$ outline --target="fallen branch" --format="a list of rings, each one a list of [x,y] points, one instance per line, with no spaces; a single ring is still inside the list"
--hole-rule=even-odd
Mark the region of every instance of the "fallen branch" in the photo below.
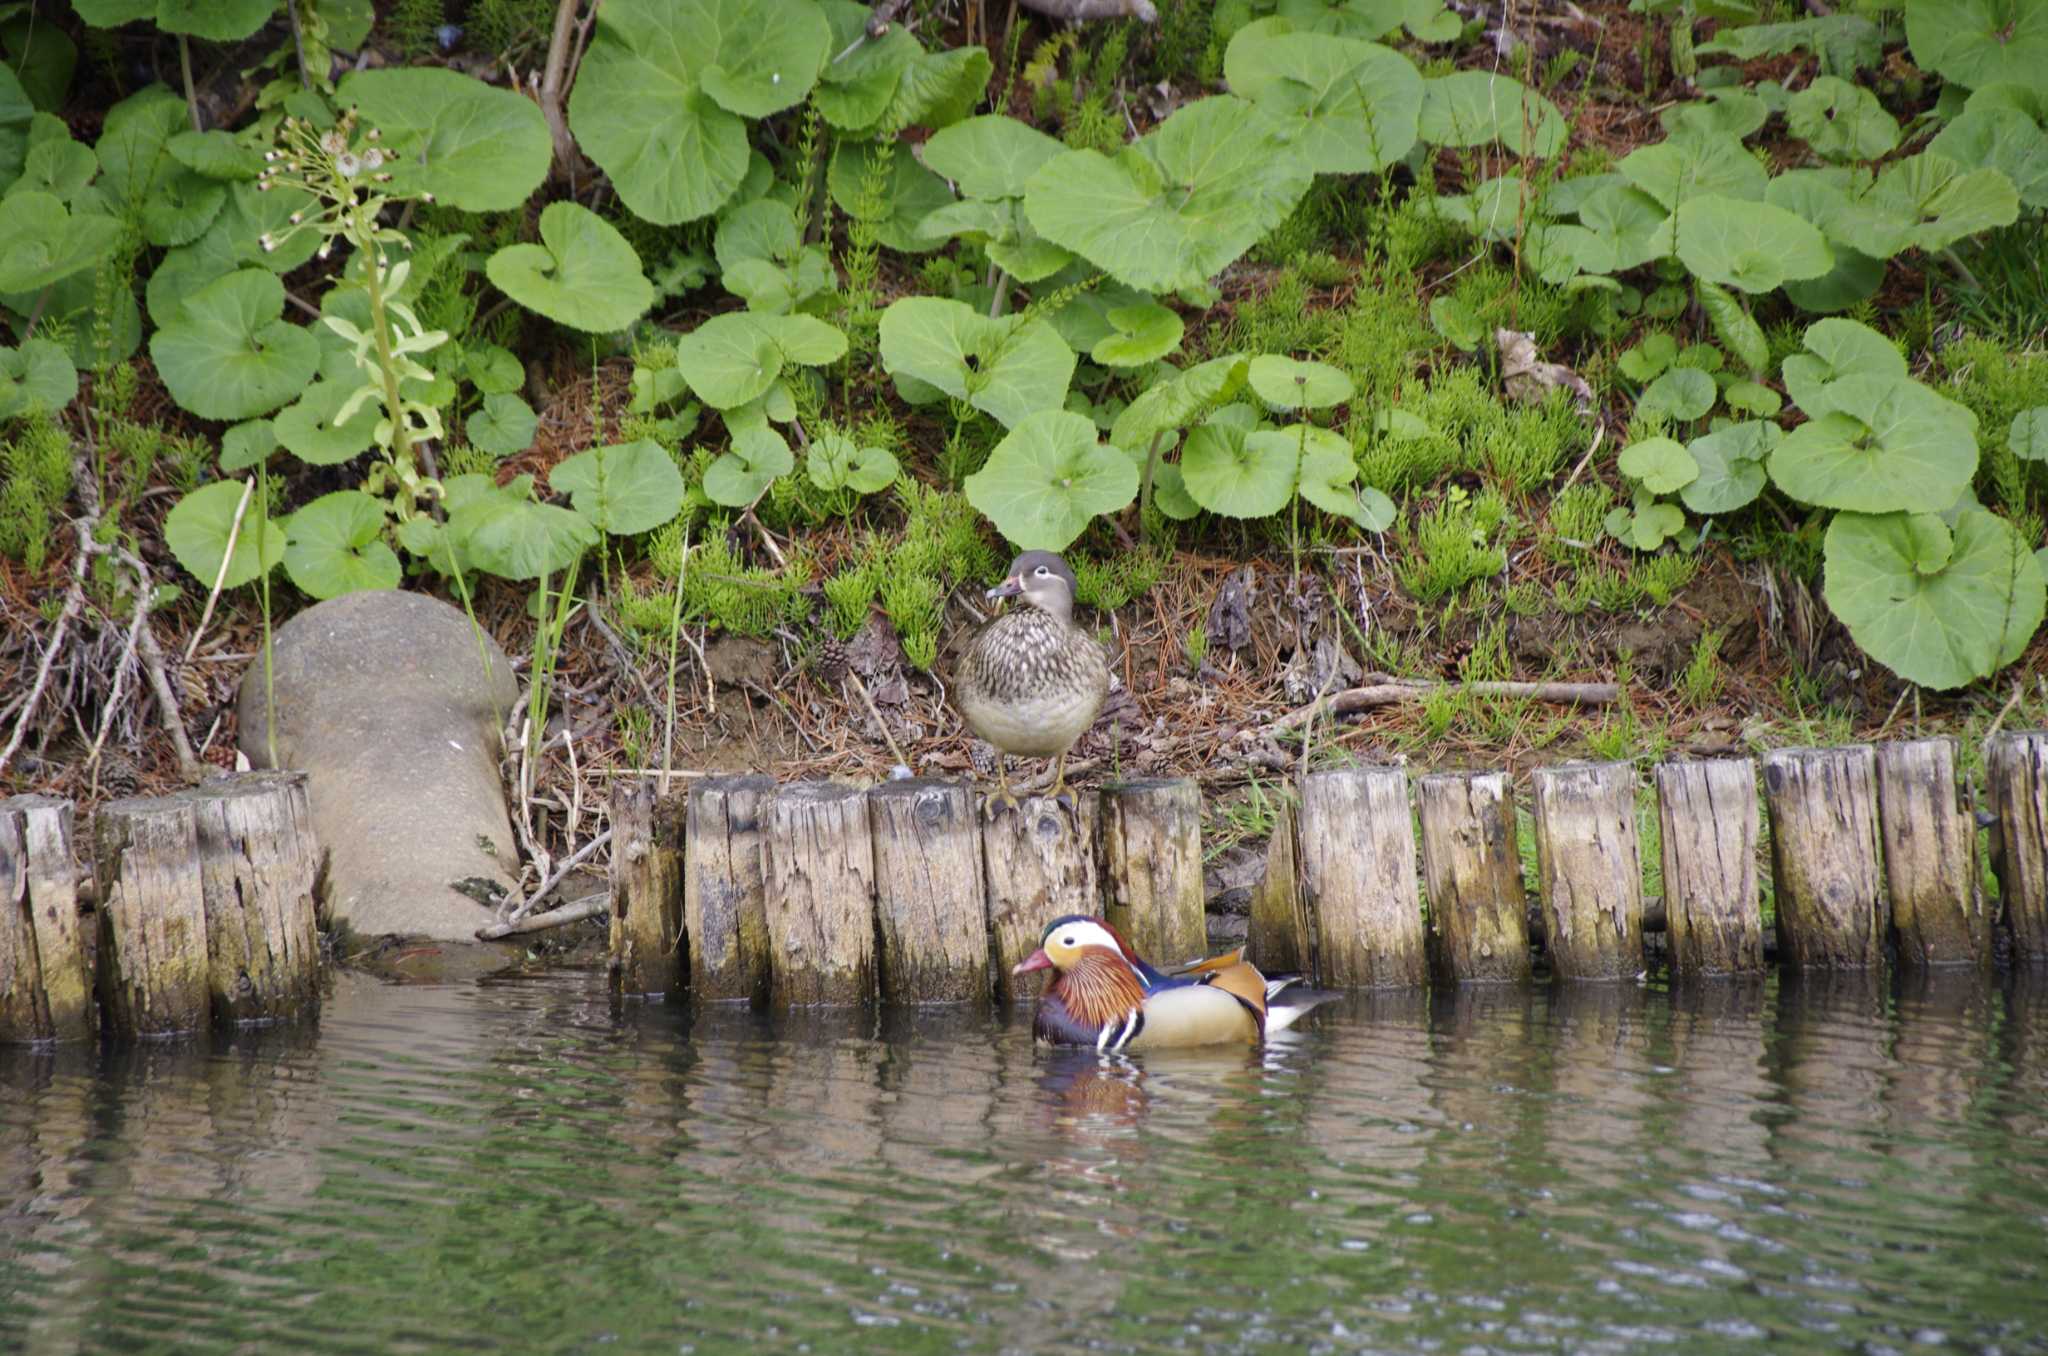
[[[1301,724],[1322,711],[1338,715],[1410,701],[1423,700],[1439,690],[1451,690],[1475,696],[1521,698],[1571,705],[1597,706],[1610,704],[1620,699],[1619,685],[1610,683],[1487,681],[1443,683],[1417,680],[1380,683],[1338,692],[1324,701],[1313,702],[1264,726],[1263,733],[1275,733]]]
[[[612,830],[607,828],[561,862],[533,893],[512,909],[501,926],[511,926],[528,917],[536,905],[558,887],[571,871],[587,860],[612,839]]]
[[[481,941],[497,940],[509,936],[540,931],[601,916],[610,909],[609,892],[598,892],[551,911],[477,929],[474,936]]]

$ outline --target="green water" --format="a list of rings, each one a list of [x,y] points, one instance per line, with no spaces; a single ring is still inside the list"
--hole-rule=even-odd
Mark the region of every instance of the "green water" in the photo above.
[[[610,1005],[598,975],[574,973],[447,987],[392,987],[344,976],[316,1029],[119,1052],[0,1053],[0,1351],[1142,1352],[1349,1351],[2048,1351],[2048,978],[1965,979],[1918,992],[1853,981],[1668,993],[1628,987],[1352,998],[1266,1050],[1111,1061],[1033,1051],[1024,1022],[953,1013],[770,1019]]]

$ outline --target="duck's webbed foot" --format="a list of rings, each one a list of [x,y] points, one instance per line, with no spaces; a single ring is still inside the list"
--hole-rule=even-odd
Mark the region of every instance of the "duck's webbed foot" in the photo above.
[[[1021,803],[1009,786],[1007,775],[1007,764],[1004,756],[999,750],[996,756],[999,781],[998,789],[988,793],[983,802],[983,815],[986,820],[993,822],[999,809],[1007,809],[1012,815],[1021,811]]]
[[[1069,815],[1078,817],[1078,801],[1074,790],[1067,784],[1065,771],[1067,755],[1063,752],[1059,755],[1055,779],[1050,791],[1050,798],[1058,805],[1065,809]]]

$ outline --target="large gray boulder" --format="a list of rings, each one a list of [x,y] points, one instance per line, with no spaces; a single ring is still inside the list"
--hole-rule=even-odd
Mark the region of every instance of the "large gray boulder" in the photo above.
[[[328,912],[361,933],[422,934],[436,939],[470,941],[493,914],[459,886],[475,891],[481,879],[503,889],[515,878],[518,863],[499,773],[500,735],[519,690],[506,655],[487,634],[480,654],[476,632],[460,609],[418,593],[370,590],[323,601],[292,618],[274,634],[273,671],[278,764],[308,773],[314,826],[329,855]],[[245,676],[239,693],[239,743],[253,766],[270,767],[263,667],[259,657]]]

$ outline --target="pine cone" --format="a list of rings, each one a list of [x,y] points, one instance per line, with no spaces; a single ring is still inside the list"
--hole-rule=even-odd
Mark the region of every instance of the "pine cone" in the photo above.
[[[826,684],[836,687],[842,682],[849,670],[848,652],[845,644],[835,636],[827,635],[820,649],[817,661],[818,673]]]

